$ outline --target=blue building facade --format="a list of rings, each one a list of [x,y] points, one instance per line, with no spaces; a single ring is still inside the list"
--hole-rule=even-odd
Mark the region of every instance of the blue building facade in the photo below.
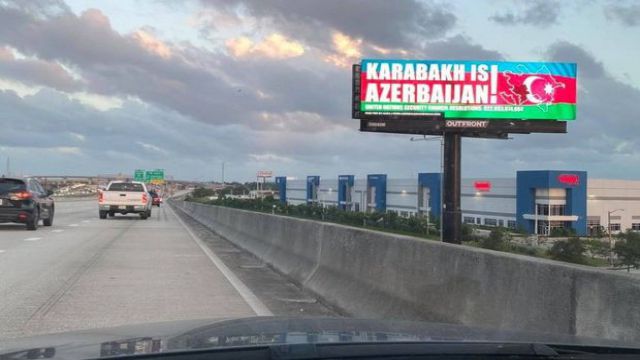
[[[462,179],[461,196],[463,222],[476,225],[508,227],[514,229],[520,228],[531,234],[549,235],[555,228],[572,229],[578,236],[588,235],[588,228],[600,227],[605,219],[601,214],[621,206],[612,207],[603,203],[604,195],[587,195],[587,173],[582,171],[536,170],[532,171],[518,171],[515,178],[496,178]],[[401,216],[422,216],[429,215],[437,218],[441,217],[442,173],[420,173],[413,179],[388,179],[386,174],[371,174],[359,179],[353,175],[341,175],[328,179],[317,176],[309,176],[300,180],[289,180],[283,176],[276,177],[281,202],[291,204],[316,203],[322,206],[335,206],[348,211],[395,211]],[[638,220],[634,226],[640,228],[640,209],[636,216],[629,210],[629,217]],[[587,200],[591,206],[600,208],[588,217],[587,212]],[[592,190],[597,194],[602,191],[600,185]],[[640,195],[640,184],[637,189]]]
[[[279,200],[281,204],[286,204],[287,202],[287,180],[286,176],[279,176],[275,178],[275,180],[279,194]]]
[[[317,198],[318,190],[320,183],[320,176],[309,176],[307,177],[306,188],[306,202],[309,204],[316,202],[317,202]]]
[[[517,186],[516,207],[516,220],[519,227],[523,228],[529,233],[548,233],[550,228],[557,227],[570,228],[574,230],[577,235],[587,235],[587,173],[583,171],[556,171],[545,170],[541,171],[518,171],[516,179]],[[538,227],[536,232],[536,222]]]
[[[339,175],[338,178],[338,206],[344,210],[350,209],[350,207],[352,200],[352,190],[354,185],[355,177],[354,175]]]
[[[441,189],[442,173],[418,173],[418,187],[419,203],[426,198],[429,209],[429,214],[437,218],[439,218],[441,214]],[[427,188],[428,192],[423,191]]]
[[[368,211],[373,210],[380,212],[386,211],[387,185],[387,174],[371,174],[367,176],[367,199],[369,199],[367,206]]]

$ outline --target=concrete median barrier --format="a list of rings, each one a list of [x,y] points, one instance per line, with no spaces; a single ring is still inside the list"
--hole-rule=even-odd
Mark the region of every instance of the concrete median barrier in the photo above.
[[[356,317],[421,320],[480,326],[509,330],[521,330],[633,341],[640,341],[640,279],[635,276],[529,257],[430,241],[333,224],[173,200],[174,205],[218,234],[257,256],[288,277],[346,313]]]

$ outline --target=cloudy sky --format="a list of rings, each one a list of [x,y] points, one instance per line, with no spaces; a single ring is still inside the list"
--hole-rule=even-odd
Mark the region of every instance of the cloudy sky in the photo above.
[[[8,157],[12,173],[40,175],[50,174],[89,175],[121,172],[130,174],[136,168],[162,168],[178,179],[219,180],[223,161],[227,180],[250,180],[259,168],[294,177],[313,175],[332,177],[342,174],[388,173],[390,177],[407,177],[439,170],[439,142],[409,142],[409,136],[359,133],[357,120],[350,119],[350,65],[363,57],[388,58],[559,61],[578,62],[578,119],[568,125],[568,135],[519,135],[510,140],[463,139],[463,176],[511,176],[520,169],[547,169],[588,170],[591,177],[640,178],[640,45],[640,3],[636,1],[461,0],[457,1],[398,0],[248,0],[172,1],[0,0],[0,173],[4,172]]]

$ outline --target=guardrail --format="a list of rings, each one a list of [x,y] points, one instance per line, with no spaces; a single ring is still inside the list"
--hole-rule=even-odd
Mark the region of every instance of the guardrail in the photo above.
[[[223,237],[254,254],[291,279],[352,316],[372,318],[421,320],[491,327],[497,329],[520,330],[632,341],[640,341],[640,279],[634,276],[535,258],[431,241],[339,225],[215,206],[172,200],[172,204]]]

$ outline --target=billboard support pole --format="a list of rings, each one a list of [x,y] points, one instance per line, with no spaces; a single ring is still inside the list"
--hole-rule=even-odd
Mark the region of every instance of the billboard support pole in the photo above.
[[[444,185],[442,209],[442,238],[444,242],[459,244],[461,243],[461,206],[460,202],[461,186],[461,133],[445,132],[443,136],[444,138],[444,166],[443,177]]]

